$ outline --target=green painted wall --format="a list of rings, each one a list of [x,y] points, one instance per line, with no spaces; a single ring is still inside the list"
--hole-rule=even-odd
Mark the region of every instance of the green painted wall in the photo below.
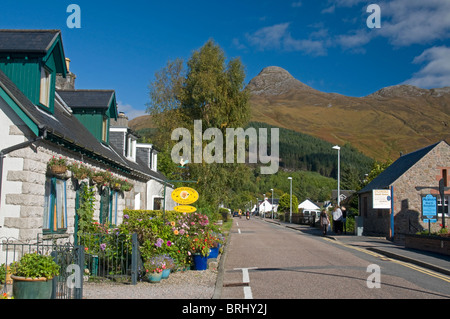
[[[104,115],[101,113],[88,112],[82,113],[76,113],[74,112],[75,117],[101,142],[108,144],[109,140],[109,117],[108,119],[107,128],[108,126],[106,142],[102,141],[102,134],[103,124],[102,126]]]

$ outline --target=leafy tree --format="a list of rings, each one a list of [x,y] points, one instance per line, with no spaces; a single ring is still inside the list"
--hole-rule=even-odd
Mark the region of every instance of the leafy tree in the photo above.
[[[278,211],[282,211],[287,212],[285,211],[290,211],[290,194],[286,194],[288,193],[284,194],[280,197],[279,202]],[[294,195],[292,195],[292,212],[295,213],[298,211],[298,205],[299,205],[297,197]]]
[[[170,151],[177,141],[171,141],[171,134],[174,129],[182,127],[188,129],[194,138],[193,125],[195,120],[202,120],[202,131],[211,128],[216,128],[220,129],[225,140],[226,127],[238,128],[246,126],[250,117],[249,94],[244,88],[245,73],[243,65],[239,59],[232,59],[227,64],[224,52],[213,40],[209,40],[203,47],[193,53],[185,68],[183,60],[169,61],[165,67],[155,75],[155,79],[150,85],[150,100],[147,110],[158,130],[154,143],[166,152]],[[245,178],[249,177],[250,171],[244,164],[206,163],[189,163],[187,170],[189,174],[189,179],[198,180],[196,188],[200,195],[197,206],[208,211],[217,208],[219,203],[227,201],[236,194],[233,189],[245,183]],[[165,174],[168,174],[172,168],[167,162]],[[202,150],[207,142],[202,140]],[[223,143],[223,155],[227,144]]]

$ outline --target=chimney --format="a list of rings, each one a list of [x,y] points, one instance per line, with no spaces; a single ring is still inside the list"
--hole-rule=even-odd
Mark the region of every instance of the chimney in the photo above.
[[[74,90],[75,88],[75,80],[76,78],[75,74],[71,73],[70,70],[70,64],[71,60],[69,58],[65,58],[66,65],[67,71],[66,78],[64,78],[61,74],[57,74],[56,77],[56,89],[59,90]]]

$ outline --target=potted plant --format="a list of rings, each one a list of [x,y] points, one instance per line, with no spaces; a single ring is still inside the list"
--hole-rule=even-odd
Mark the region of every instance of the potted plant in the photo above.
[[[91,178],[93,182],[97,184],[101,184],[105,182],[105,172],[99,171],[94,171]]]
[[[110,187],[115,190],[119,191],[121,190],[123,181],[118,178],[112,177],[110,183]]]
[[[11,268],[13,283],[13,296],[17,299],[50,299],[52,295],[53,285],[53,278],[59,274],[60,267],[58,265],[51,256],[38,254],[39,253],[30,253],[22,256],[21,260],[12,264]]]
[[[133,184],[130,183],[126,180],[124,180],[121,185],[121,190],[124,191],[129,191],[133,188]]]
[[[170,275],[171,272],[175,266],[174,259],[168,255],[165,255],[163,256],[165,264],[165,268],[162,272],[162,279],[167,279]]]
[[[50,160],[47,165],[52,174],[58,175],[63,174],[67,171],[67,162],[65,158],[59,157],[58,158],[54,156]]]
[[[199,234],[192,240],[191,244],[191,248],[193,252],[194,265],[196,270],[206,270],[207,268],[207,259],[210,252],[210,250],[207,237],[203,234]]]
[[[162,277],[162,273],[165,268],[166,268],[165,261],[163,256],[156,256],[149,258],[144,264],[144,268],[146,272],[146,275],[148,279],[151,283],[156,283],[161,281]]]
[[[91,173],[89,168],[85,165],[81,163],[75,162],[77,163],[70,164],[68,167],[68,169],[72,172],[73,176],[74,177],[79,180],[83,180],[89,177],[90,173]]]

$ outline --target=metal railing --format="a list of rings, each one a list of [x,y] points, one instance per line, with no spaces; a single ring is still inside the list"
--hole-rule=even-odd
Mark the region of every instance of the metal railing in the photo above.
[[[107,280],[117,282],[128,282],[133,284],[137,283],[139,252],[136,235],[126,236],[115,234],[78,234],[78,242],[80,246],[83,246],[85,258],[84,274],[85,280],[96,281],[102,281]]]
[[[54,260],[60,267],[60,273],[53,281],[53,290],[52,299],[81,299],[83,295],[83,283],[87,281],[109,281],[121,283],[129,283],[136,285],[141,266],[139,255],[139,247],[136,233],[129,236],[119,236],[112,234],[79,234],[77,244],[67,243],[62,244],[50,243],[45,243],[39,238],[32,242],[20,242],[14,239],[0,239],[0,280],[1,292],[12,294],[12,281],[9,275],[9,266],[13,263],[19,261],[22,256],[28,253],[36,253],[52,256]]]

